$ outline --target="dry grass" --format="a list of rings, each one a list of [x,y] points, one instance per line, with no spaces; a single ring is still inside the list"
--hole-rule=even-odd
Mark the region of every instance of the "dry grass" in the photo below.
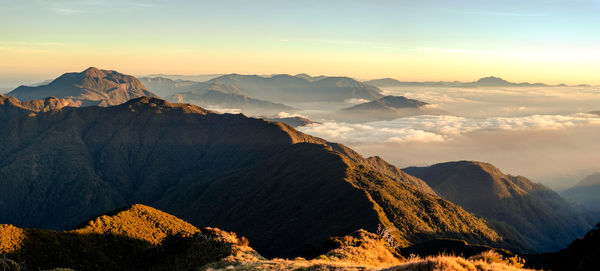
[[[461,257],[446,255],[431,256],[423,258],[412,256],[403,264],[383,270],[386,271],[432,271],[436,270],[459,271],[488,271],[495,270],[508,271],[531,270],[529,269],[523,269],[523,261],[517,257],[508,258],[506,259],[496,252],[492,251],[487,251],[466,259]]]

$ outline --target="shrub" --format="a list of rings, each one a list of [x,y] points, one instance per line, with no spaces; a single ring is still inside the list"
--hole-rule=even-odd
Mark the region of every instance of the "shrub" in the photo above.
[[[23,270],[20,265],[15,262],[15,261],[8,259],[3,255],[1,259],[0,257],[0,271],[19,271]]]

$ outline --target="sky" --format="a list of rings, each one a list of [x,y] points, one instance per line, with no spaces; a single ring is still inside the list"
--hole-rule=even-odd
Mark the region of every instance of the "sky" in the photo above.
[[[359,79],[391,77],[401,80],[450,80],[473,81],[481,77],[492,75],[515,81],[600,85],[600,0],[519,0],[487,1],[483,0],[363,1],[279,1],[254,1],[110,0],[105,1],[69,0],[44,1],[40,0],[0,0],[0,88],[49,79],[70,71],[79,71],[91,66],[137,75],[154,73],[187,74],[241,73],[248,74],[301,73],[350,76]]]

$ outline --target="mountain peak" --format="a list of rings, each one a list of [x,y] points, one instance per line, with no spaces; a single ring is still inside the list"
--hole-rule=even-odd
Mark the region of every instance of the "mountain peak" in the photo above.
[[[92,76],[93,75],[97,75],[104,74],[104,70],[99,69],[95,67],[89,67],[82,72],[83,74]]]
[[[23,101],[42,99],[52,96],[65,99],[71,99],[79,102],[80,105],[98,105],[102,106],[117,105],[125,102],[131,99],[144,96],[150,96],[157,97],[156,95],[148,91],[146,87],[136,78],[130,75],[123,74],[110,70],[103,70],[93,67],[91,67],[81,72],[65,73],[46,85],[32,87],[22,86],[7,94]]]
[[[485,86],[506,86],[511,85],[513,84],[499,77],[492,76],[488,76],[488,77],[481,78],[475,82],[476,85]]]

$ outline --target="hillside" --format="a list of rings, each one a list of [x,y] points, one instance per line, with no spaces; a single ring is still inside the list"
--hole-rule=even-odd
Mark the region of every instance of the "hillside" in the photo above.
[[[0,130],[0,216],[0,221],[29,228],[69,229],[83,221],[119,207],[135,203],[150,205],[175,215],[197,226],[217,227],[247,236],[260,253],[268,257],[301,256],[309,247],[318,248],[331,236],[342,236],[362,228],[373,233],[380,224],[389,228],[397,242],[404,246],[433,238],[459,238],[475,244],[508,245],[480,219],[418,186],[420,180],[405,174],[379,159],[365,159],[347,147],[303,134],[286,125],[232,114],[216,114],[193,105],[173,104],[159,99],[144,97],[113,107],[66,107],[56,111],[21,115]]]
[[[62,75],[46,85],[34,86],[21,86],[6,94],[22,101],[44,99],[48,97],[54,97],[68,99],[85,106],[91,105],[108,106],[121,104],[131,99],[146,96],[157,97],[154,94],[147,90],[145,86],[135,77],[108,70],[102,70],[92,67],[78,73],[66,73]]]
[[[440,163],[429,167],[415,167],[403,169],[408,173],[422,179],[442,197],[461,206],[467,210],[490,220],[496,230],[517,240],[522,238],[535,249],[539,251],[555,251],[565,246],[573,239],[584,233],[591,227],[590,218],[552,190],[540,184],[534,183],[522,176],[516,176],[506,175],[489,163],[466,161]]]
[[[566,197],[571,200],[583,205],[586,209],[594,213],[597,218],[600,219],[600,173],[595,173],[588,176],[582,180],[574,186],[562,192],[562,195]]]
[[[430,107],[428,103],[400,96],[393,96],[389,95],[373,101],[372,101],[359,104],[342,109],[335,114],[335,118],[349,122],[371,121],[386,120],[391,120],[402,117],[421,115],[435,115],[444,114],[447,112]]]

